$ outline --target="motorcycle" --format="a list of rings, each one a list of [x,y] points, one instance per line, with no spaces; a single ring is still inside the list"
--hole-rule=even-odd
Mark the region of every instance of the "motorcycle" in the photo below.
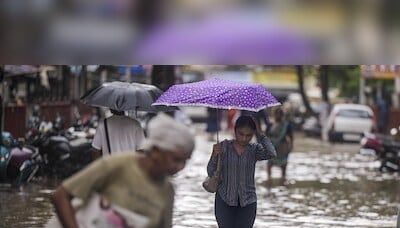
[[[43,132],[34,137],[36,139],[32,141],[31,145],[37,148],[43,159],[43,172],[51,176],[56,176],[61,178],[65,178],[70,176],[84,167],[91,162],[91,140],[86,138],[70,138],[59,132],[50,131],[46,132]]]
[[[94,115],[90,116],[85,116],[80,119],[76,119],[74,122],[71,127],[69,127],[65,133],[65,136],[70,140],[81,138],[93,139],[98,125],[98,116]]]

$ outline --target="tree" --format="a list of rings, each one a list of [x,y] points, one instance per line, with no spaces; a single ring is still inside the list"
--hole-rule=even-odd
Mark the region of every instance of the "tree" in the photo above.
[[[175,66],[173,65],[154,65],[151,74],[151,83],[159,88],[164,91],[165,91],[171,86],[176,83],[175,82]]]
[[[300,93],[303,101],[303,103],[306,109],[307,114],[313,115],[316,116],[316,114],[311,107],[306,92],[305,94],[304,83],[304,66],[298,65],[296,65],[296,73],[298,78],[299,90]]]
[[[319,84],[321,89],[322,101],[323,101],[329,104],[330,103],[329,94],[328,96],[329,88],[329,70],[330,70],[329,66],[325,65],[321,65],[319,69]]]
[[[345,66],[339,65],[341,66],[330,66],[329,75],[330,73],[329,79],[329,83],[331,87],[333,87],[338,88],[340,92],[340,96],[345,97],[353,98],[359,96],[360,76],[360,67],[357,65],[351,65]]]

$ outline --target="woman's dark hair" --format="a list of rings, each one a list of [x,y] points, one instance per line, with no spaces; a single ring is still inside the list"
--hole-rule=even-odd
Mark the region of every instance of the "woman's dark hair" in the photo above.
[[[238,128],[247,127],[251,129],[251,130],[256,131],[256,125],[252,117],[250,116],[241,116],[236,120],[235,127],[235,132]]]

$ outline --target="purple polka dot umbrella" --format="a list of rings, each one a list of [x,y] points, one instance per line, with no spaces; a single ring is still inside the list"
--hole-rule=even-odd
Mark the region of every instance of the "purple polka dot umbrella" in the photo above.
[[[257,112],[268,107],[276,106],[281,104],[277,100],[266,88],[259,84],[238,82],[215,78],[198,82],[182,84],[172,86],[157,99],[152,105],[179,106],[202,106],[221,109],[232,109],[245,110]]]
[[[245,110],[257,112],[265,108],[280,105],[276,98],[260,84],[237,82],[215,78],[198,82],[181,84],[172,86],[157,99],[152,105],[155,106],[159,105],[170,106],[201,106],[222,109],[232,109]],[[219,137],[217,131],[217,142],[219,142]]]

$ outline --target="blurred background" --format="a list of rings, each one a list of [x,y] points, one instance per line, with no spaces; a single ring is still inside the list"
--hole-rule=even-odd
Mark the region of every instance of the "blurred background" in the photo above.
[[[46,106],[51,111],[46,118],[53,119],[58,111],[66,114],[66,123],[70,124],[73,118],[70,114],[75,114],[71,111],[77,107],[83,113],[91,113],[91,109],[80,103],[79,99],[87,91],[109,81],[117,81],[136,82],[155,85],[164,91],[173,84],[194,82],[214,78],[219,78],[243,82],[252,82],[262,84],[278,98],[281,103],[290,105],[294,112],[296,128],[300,129],[308,117],[318,117],[321,111],[322,103],[326,103],[330,108],[339,103],[351,103],[369,106],[374,112],[374,121],[378,121],[379,101],[384,100],[388,107],[387,122],[380,132],[385,132],[399,124],[400,98],[400,65],[268,65],[1,65],[1,94],[3,110],[3,128],[18,137],[22,137],[26,127],[25,123],[32,109],[36,105]],[[204,122],[207,112],[200,112],[201,108],[195,107],[195,112],[190,114],[192,119]],[[18,114],[10,114],[17,109],[22,110]],[[14,117],[19,114],[21,118]],[[11,122],[14,118],[16,123]],[[186,108],[188,112],[190,108]]]
[[[0,60],[11,64],[32,63],[67,63],[74,64],[106,62],[110,64],[130,63],[143,64],[149,63],[168,64],[241,64],[245,63],[260,64],[374,64],[383,62],[392,64],[400,60],[399,42],[399,3],[387,0],[345,1],[322,1],[309,0],[287,1],[229,0],[211,1],[191,1],[173,0],[168,2],[157,0],[119,0],[115,1],[105,0],[65,1],[34,0],[28,2],[20,0],[5,0],[0,3],[0,26],[2,33],[0,40],[1,49]]]
[[[85,105],[79,100],[82,95],[105,82],[118,81],[152,84],[164,91],[174,84],[189,83],[214,78],[262,84],[280,101],[294,138],[293,148],[288,161],[286,178],[284,182],[277,166],[272,168],[272,179],[267,181],[266,163],[262,162],[256,168],[257,191],[259,195],[258,212],[255,227],[395,227],[400,196],[400,65],[395,65],[1,65],[1,124],[3,147],[0,146],[0,203],[1,227],[42,227],[54,213],[49,197],[57,184],[66,177],[80,169],[90,162],[89,150],[98,122],[109,115],[108,110]],[[173,115],[176,119],[188,125],[196,136],[196,149],[185,170],[174,178],[177,193],[174,214],[174,227],[217,227],[213,215],[213,195],[203,191],[200,185],[206,174],[206,166],[216,133],[207,131],[207,125],[212,114],[206,107],[180,107]],[[241,113],[236,110],[224,110],[216,121],[220,127],[220,138],[233,138],[233,122]],[[265,133],[275,121],[274,114],[275,108],[270,108],[257,113],[246,113],[259,119]],[[55,167],[51,167],[52,146],[65,143],[67,149],[58,151],[68,156],[66,160],[60,160]],[[15,150],[32,154],[23,158],[24,163],[9,163],[8,152]],[[127,112],[128,116],[138,119],[145,130],[150,116],[146,113]],[[20,165],[15,174],[11,168],[16,165]]]

